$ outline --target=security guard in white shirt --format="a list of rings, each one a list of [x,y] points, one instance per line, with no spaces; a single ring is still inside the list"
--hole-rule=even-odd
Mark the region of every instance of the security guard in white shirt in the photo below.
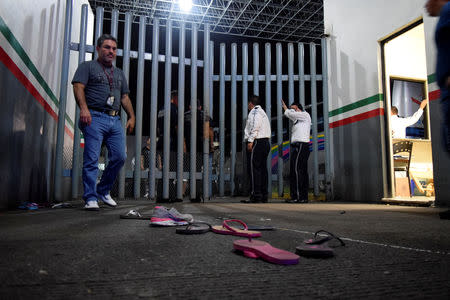
[[[392,138],[406,138],[406,128],[414,124],[419,120],[423,113],[423,109],[427,106],[428,100],[426,99],[421,102],[418,110],[410,117],[400,118],[398,115],[398,111],[397,107],[393,106],[391,108],[391,120]]]
[[[249,100],[248,106],[249,112],[244,133],[245,134],[244,138],[247,143],[247,153],[248,171],[251,184],[251,195],[249,200],[242,200],[241,202],[245,203],[268,202],[268,181],[267,158],[270,151],[270,142],[271,132],[269,119],[260,105],[260,100],[258,96],[252,95]]]
[[[308,190],[309,180],[307,164],[310,153],[309,147],[311,123],[311,117],[303,108],[301,104],[297,102],[292,103],[289,110],[283,100],[281,100],[284,111],[284,115],[293,122],[290,145],[290,193],[291,199],[285,201],[289,203],[304,203],[308,202]]]

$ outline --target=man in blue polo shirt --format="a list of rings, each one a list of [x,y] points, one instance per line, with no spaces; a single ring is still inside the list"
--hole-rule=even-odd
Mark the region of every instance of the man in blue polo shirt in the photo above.
[[[84,190],[85,210],[99,210],[98,199],[114,208],[117,204],[111,197],[110,192],[118,173],[126,160],[125,143],[125,136],[120,119],[120,106],[124,108],[129,118],[126,124],[127,132],[132,132],[135,125],[135,116],[131,101],[128,96],[129,91],[125,76],[122,71],[112,64],[116,57],[117,41],[112,35],[105,34],[98,38],[96,48],[98,59],[80,64],[74,76],[72,81],[75,98],[80,110],[79,127],[83,133],[85,145],[83,159],[83,171],[82,175]],[[98,172],[98,163],[101,147],[103,143],[107,146],[109,163],[104,171],[100,182],[96,184]]]

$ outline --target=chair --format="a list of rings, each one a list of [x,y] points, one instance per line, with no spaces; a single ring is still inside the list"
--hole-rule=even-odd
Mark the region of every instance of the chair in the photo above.
[[[398,157],[394,157],[394,172],[397,171],[405,171],[406,173],[406,178],[408,178],[408,182],[410,182],[410,177],[409,170],[410,166],[411,158],[413,143],[410,141],[401,141],[393,144],[393,152],[394,156],[399,153],[407,153],[407,156]],[[408,186],[411,193],[410,185],[409,183]]]

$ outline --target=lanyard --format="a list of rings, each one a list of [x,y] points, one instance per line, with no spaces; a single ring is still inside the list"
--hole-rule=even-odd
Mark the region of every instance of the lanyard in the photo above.
[[[113,67],[111,67],[111,74],[108,74],[108,73],[103,65],[103,64],[100,63],[100,65],[101,65],[104,72],[108,80],[110,88],[110,92],[112,93],[114,86],[114,80],[113,82],[114,76],[113,71]]]

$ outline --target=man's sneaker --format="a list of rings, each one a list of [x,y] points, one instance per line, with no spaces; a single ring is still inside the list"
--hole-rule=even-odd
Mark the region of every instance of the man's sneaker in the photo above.
[[[175,226],[188,225],[188,222],[184,221],[177,221],[170,218],[166,218],[152,217],[150,221],[150,225],[153,226]]]
[[[108,195],[99,195],[100,199],[107,205],[112,207],[116,207],[117,205],[117,204],[112,198],[110,195],[111,194],[106,194]]]
[[[163,218],[169,218],[176,221],[183,221],[192,222],[194,219],[192,215],[190,214],[183,214],[179,212],[174,208],[171,208],[169,211],[166,207],[162,206],[156,206],[154,209],[152,217]]]
[[[86,201],[86,203],[84,207],[85,210],[92,211],[98,211],[99,209],[98,202],[94,200],[88,200],[90,201]]]

